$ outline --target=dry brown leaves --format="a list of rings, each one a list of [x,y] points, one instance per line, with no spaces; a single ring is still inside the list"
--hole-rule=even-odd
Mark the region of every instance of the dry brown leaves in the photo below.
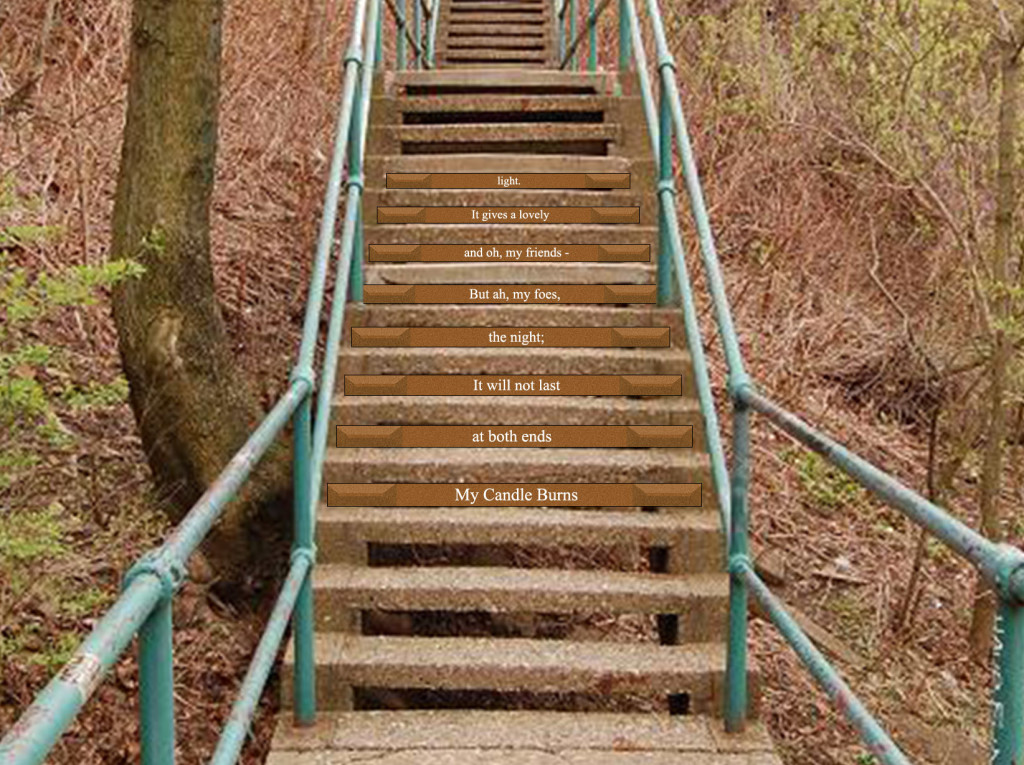
[[[340,87],[340,56],[348,31],[348,2],[260,1],[227,4],[218,172],[213,214],[213,253],[218,292],[240,363],[249,371],[267,403],[285,382],[297,342],[312,251]],[[106,259],[124,110],[126,55],[131,3],[125,0],[14,0],[0,5],[0,175],[11,180],[19,196],[34,200],[16,221],[59,228],[59,237],[13,256],[33,272]],[[41,644],[86,632],[103,607],[73,617],[46,609],[47,593],[65,576],[114,595],[127,565],[162,536],[158,499],[148,496],[148,472],[126,406],[71,423],[79,438],[72,451],[44,455],[44,467],[19,486],[16,501],[42,507],[58,500],[73,522],[67,559],[40,572],[31,586],[15,592],[0,583],[0,638],[11,638],[31,624],[42,625]],[[256,593],[241,614],[209,610],[202,596],[176,618],[176,689],[181,763],[199,763],[208,759],[265,620],[265,599]],[[50,762],[111,763],[138,761],[135,653],[130,650],[51,758]],[[74,362],[107,379],[118,373],[115,336],[106,305],[62,317],[41,330],[43,342],[69,347]],[[5,729],[45,683],[50,671],[32,662],[5,658],[0,663],[0,729]],[[246,762],[262,762],[271,727],[272,703],[260,709],[260,740],[246,752]],[[322,9],[323,17],[307,30],[309,9]]]

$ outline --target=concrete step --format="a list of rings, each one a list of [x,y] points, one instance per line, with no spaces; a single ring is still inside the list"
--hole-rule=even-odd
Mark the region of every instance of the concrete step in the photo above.
[[[465,14],[477,14],[481,13],[494,14],[523,14],[548,15],[548,4],[543,2],[520,2],[516,3],[506,2],[456,2],[449,5],[444,15],[449,19],[456,18]]]
[[[653,177],[654,163],[651,159],[640,160],[619,156],[598,157],[565,155],[553,156],[490,154],[440,155],[384,155],[369,153],[367,157],[366,175],[369,183],[383,183],[384,173],[429,173],[440,172],[497,173],[508,174],[511,169],[523,173],[632,173],[631,187],[643,189],[647,186],[637,184],[637,176],[648,178]]]
[[[485,63],[470,61],[463,61],[459,62],[446,60],[443,65],[450,71],[474,71],[481,68],[486,68],[490,70],[497,68],[504,68],[510,71],[520,72],[530,70],[541,70],[545,69],[549,66],[547,62],[499,62],[489,61]]]
[[[551,59],[550,55],[546,50],[510,49],[497,49],[478,47],[473,48],[465,47],[463,48],[447,48],[438,54],[443,66],[455,67],[472,66],[476,67],[505,66],[534,67],[546,67]]]
[[[499,69],[489,71],[482,69],[470,72],[464,71],[439,69],[426,71],[404,71],[391,74],[388,85],[407,95],[432,95],[478,93],[516,93],[532,95],[559,94],[610,94],[617,76],[609,73],[585,73],[554,70],[532,70],[516,72]],[[514,29],[520,25],[510,18],[500,18],[492,22],[503,26],[505,33],[516,34]],[[478,22],[467,23],[457,25],[463,32],[474,33],[483,25]]]
[[[772,751],[772,742],[763,724],[752,722],[743,734],[725,734],[720,721],[700,715],[672,716],[643,713],[564,712],[459,710],[389,710],[322,714],[311,728],[296,728],[287,717],[279,720],[267,765],[351,765],[373,761],[382,765],[419,765],[428,762],[450,765],[657,765],[782,765]]]
[[[608,124],[574,123],[538,123],[472,124],[383,126],[371,128],[369,152],[373,154],[451,154],[458,155],[471,153],[550,154],[578,154],[594,156],[612,155],[615,144],[620,143],[622,133],[618,125]]]
[[[340,358],[338,368],[339,390],[342,375],[436,374],[491,375],[663,375],[676,374],[683,375],[683,396],[690,395],[694,387],[686,378],[693,376],[689,354],[674,348],[565,348],[507,347],[473,348],[468,347],[442,348],[361,347],[347,348]]]
[[[328,448],[324,464],[324,493],[328,483],[549,483],[702,483],[703,508],[714,508],[714,502],[709,461],[706,454],[689,450],[566,449],[520,448],[438,449]]]
[[[412,263],[400,264],[366,263],[364,272],[365,284],[385,283],[390,284],[486,284],[490,283],[513,284],[652,284],[656,282],[656,266],[645,263],[571,263],[563,264],[541,263],[470,263]]]
[[[502,13],[492,10],[480,12],[453,13],[447,18],[447,29],[456,28],[460,25],[500,24],[535,25],[543,27],[550,23],[548,14],[541,10],[526,12]]]
[[[380,184],[367,189],[364,198],[364,210],[373,211],[378,205],[418,207],[425,206],[521,206],[525,207],[546,206],[569,207],[586,206],[640,206],[643,221],[646,206],[653,206],[654,195],[639,189],[601,190],[597,189],[563,190],[479,189],[390,189],[384,188],[385,179],[381,179]]]
[[[479,35],[490,36],[507,36],[515,38],[528,37],[535,37],[546,41],[550,40],[550,29],[534,24],[525,25],[507,24],[503,25],[495,24],[461,24],[440,33],[438,38],[443,46],[448,41],[465,36]]]
[[[464,48],[530,50],[548,50],[547,42],[543,37],[498,35],[484,36],[460,35],[449,38],[446,42],[442,50],[451,51]]]
[[[507,508],[463,507],[441,508],[413,507],[372,507],[332,508],[322,504],[317,515],[318,562],[325,564],[347,561],[346,551],[353,540],[368,543],[444,545],[512,544],[545,548],[573,545],[598,549],[616,545],[634,545],[642,547],[674,547],[680,550],[680,573],[709,573],[723,571],[724,553],[719,513],[713,510],[690,509],[669,513],[607,510],[595,511],[548,508]]]
[[[528,245],[536,245],[556,243],[595,244],[651,244],[653,251],[657,246],[657,230],[656,226],[566,224],[508,225],[503,226],[444,224],[371,224],[366,223],[366,244],[397,244],[433,243],[486,245],[510,243]]]
[[[545,48],[537,49],[515,48],[502,48],[496,49],[482,46],[470,47],[458,47],[452,48],[447,46],[437,54],[443,66],[461,66],[472,65],[479,68],[498,66],[504,67],[519,65],[520,67],[547,66],[551,59],[551,55]]]
[[[490,425],[689,425],[694,428],[693,437],[694,449],[701,451],[705,449],[703,421],[698,402],[694,399],[669,397],[645,399],[574,397],[487,396],[471,397],[337,396],[334,401],[331,424],[370,425],[408,424],[413,425],[471,424]]]
[[[409,689],[516,691],[543,693],[573,692],[606,695],[617,694],[688,694],[691,713],[719,713],[725,668],[725,647],[720,644],[691,644],[672,646],[638,643],[587,642],[583,643],[547,640],[478,638],[440,638],[357,636],[341,633],[318,633],[315,640],[316,676],[320,709],[336,709],[346,686]],[[282,686],[285,706],[290,706],[293,666],[293,648],[291,644],[282,663]]]
[[[571,614],[679,614],[681,641],[704,642],[724,639],[729,586],[728,573],[676,575],[597,570],[479,567],[399,567],[393,568],[319,564],[313,582],[318,630],[329,631],[336,628],[333,616],[351,609],[397,611]]]
[[[347,311],[346,322],[355,326],[481,326],[634,327],[667,326],[671,328],[675,345],[686,347],[679,309],[638,306],[626,308],[598,306],[502,305],[490,306],[462,305],[395,305],[354,305]]]
[[[613,108],[613,101],[610,97],[586,95],[536,96],[525,98],[518,96],[481,94],[476,96],[416,97],[393,98],[389,97],[377,97],[373,99],[372,111],[375,125],[394,124],[402,121],[406,124],[461,122],[465,121],[492,122],[507,122],[543,120],[602,122],[606,112]],[[464,39],[480,45],[490,44],[489,40],[508,41],[506,37],[469,37]],[[534,40],[531,44],[542,45],[542,41]]]

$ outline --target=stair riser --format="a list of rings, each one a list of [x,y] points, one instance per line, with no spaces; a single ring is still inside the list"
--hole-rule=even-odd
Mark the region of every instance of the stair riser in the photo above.
[[[589,673],[565,678],[552,674],[510,670],[482,673],[457,665],[430,667],[403,667],[367,668],[340,663],[332,666],[317,665],[316,672],[318,706],[321,710],[348,709],[350,688],[372,688],[462,690],[539,693],[570,693],[591,694],[604,697],[622,695],[689,694],[691,713],[721,716],[721,703],[715,695],[716,686],[724,686],[724,673],[680,677],[670,674],[643,676],[625,670]],[[281,674],[284,708],[291,709],[292,666],[283,664]]]
[[[320,588],[315,591],[315,609],[318,632],[348,631],[347,623],[337,624],[333,616],[351,609],[403,612],[430,611],[440,613],[465,612],[561,614],[677,614],[679,619],[680,634],[685,642],[710,642],[724,639],[726,631],[727,597],[679,600],[665,599],[660,603],[630,595],[593,597],[577,595],[573,597],[558,597],[556,593],[482,593],[475,596],[454,596],[448,592],[418,593],[414,596],[398,593],[341,591]]]

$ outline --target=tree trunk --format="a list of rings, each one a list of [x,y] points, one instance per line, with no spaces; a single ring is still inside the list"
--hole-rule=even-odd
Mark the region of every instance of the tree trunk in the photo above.
[[[995,243],[992,262],[993,287],[995,291],[992,304],[992,352],[990,366],[988,404],[989,413],[980,489],[980,527],[983,534],[992,541],[999,542],[1003,537],[999,503],[1006,424],[1006,403],[1007,371],[1013,351],[1012,342],[1006,331],[1011,311],[1009,266],[1012,243],[1014,215],[1017,201],[1015,155],[1017,140],[1017,122],[1020,62],[1019,42],[1011,38],[1001,41],[1001,92],[998,135],[998,161],[995,224]],[[977,580],[970,633],[970,648],[972,659],[981,662],[988,661],[993,645],[993,630],[996,607],[995,594],[980,576]]]
[[[171,499],[173,518],[180,518],[210,484],[259,421],[261,413],[234,361],[216,296],[210,253],[210,204],[215,172],[221,51],[222,0],[135,0],[132,20],[127,111],[113,220],[112,254],[134,258],[147,268],[143,278],[124,282],[114,290],[113,307],[123,365],[131,387],[131,402],[148,460],[159,488]],[[218,528],[212,563],[240,563],[247,555],[246,527],[251,503],[240,501],[230,508]],[[262,495],[270,481],[263,477]]]

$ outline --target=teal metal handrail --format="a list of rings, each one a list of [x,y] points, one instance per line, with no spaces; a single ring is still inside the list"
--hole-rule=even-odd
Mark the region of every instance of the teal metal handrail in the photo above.
[[[287,389],[209,488],[161,546],[143,556],[125,575],[122,593],[63,667],[0,741],[0,765],[33,765],[42,762],[135,636],[139,635],[141,760],[144,765],[173,765],[175,754],[172,599],[185,580],[187,562],[277,438],[292,421],[294,538],[287,575],[210,763],[226,765],[236,762],[248,735],[251,721],[290,623],[293,631],[295,662],[293,697],[296,725],[311,725],[316,716],[313,597],[311,579],[316,557],[314,530],[346,304],[362,300],[362,230],[363,162],[366,148],[374,71],[383,67],[383,0],[355,0],[350,41],[344,57],[343,80],[331,162],[306,305],[301,344]],[[342,187],[346,198],[323,364],[317,387],[314,364],[328,273],[335,244]],[[415,66],[432,67],[439,0],[414,0],[428,23],[415,22]],[[396,6],[389,2],[396,16],[397,41],[405,43],[407,26]],[[404,45],[396,44],[396,68],[405,69]],[[316,394],[316,419],[312,417],[314,390]]]
[[[891,476],[819,432],[757,390],[746,371],[731,312],[694,154],[681,102],[675,64],[668,46],[658,0],[646,0],[647,16],[656,47],[654,64],[659,80],[659,97],[656,104],[650,84],[635,0],[619,0],[618,67],[624,74],[634,63],[658,172],[659,227],[658,288],[659,304],[666,305],[680,300],[701,408],[705,418],[706,442],[727,544],[730,581],[729,626],[725,711],[726,730],[736,733],[745,727],[747,711],[748,600],[751,594],[844,716],[851,722],[877,760],[888,765],[906,765],[909,761],[756,573],[750,556],[748,504],[750,465],[750,413],[755,410],[806,447],[814,451],[970,562],[995,590],[1000,602],[997,620],[991,761],[995,765],[1024,764],[1024,551],[989,541]],[[675,203],[674,160],[678,161],[684,182],[716,326],[728,373],[727,384],[733,419],[731,472],[727,471]],[[592,2],[584,31],[575,35],[576,0],[562,0],[556,14],[559,61],[571,66],[585,33],[589,39],[588,71],[595,72],[596,16]],[[569,48],[565,41],[566,15],[569,23]]]

